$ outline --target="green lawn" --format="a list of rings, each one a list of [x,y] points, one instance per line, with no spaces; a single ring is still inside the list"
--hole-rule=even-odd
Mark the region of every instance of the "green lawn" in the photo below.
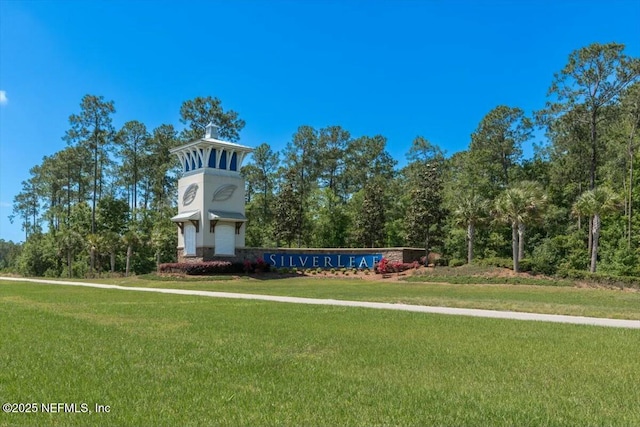
[[[419,282],[387,282],[352,279],[309,277],[278,279],[271,279],[268,274],[259,279],[216,280],[188,279],[181,281],[166,281],[141,278],[113,279],[95,279],[96,282],[127,286],[189,289],[320,298],[414,304],[422,305],[488,309],[626,319],[640,320],[640,292],[633,290],[608,289],[499,284],[450,284]],[[481,283],[483,278],[474,278]]]
[[[640,330],[434,315],[354,308],[298,305],[6,282],[0,283],[0,402],[79,403],[110,405],[110,413],[0,414],[0,425],[503,425],[640,425],[640,369],[636,358],[640,351]],[[396,292],[403,293],[414,284],[397,284]],[[337,289],[351,289],[345,284],[334,284]]]

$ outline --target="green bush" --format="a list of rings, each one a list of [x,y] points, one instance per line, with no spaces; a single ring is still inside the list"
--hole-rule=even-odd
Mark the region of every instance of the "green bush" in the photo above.
[[[513,268],[513,260],[509,258],[495,257],[488,257],[490,258],[478,259],[477,264],[481,266],[488,267]]]
[[[449,265],[450,261],[443,257],[444,258],[439,258],[434,261],[434,265],[437,266],[441,267]]]
[[[561,259],[562,251],[561,243],[555,239],[544,239],[541,243],[534,248],[530,261],[531,272],[542,274],[552,275],[556,273],[558,265]]]
[[[456,258],[451,258],[453,259],[449,260],[448,266],[451,267],[458,267],[462,266],[466,264],[466,261],[462,259]]]
[[[531,260],[527,258],[522,258],[524,259],[519,260],[519,270],[522,272],[528,272],[532,271],[532,262]]]
[[[160,273],[175,273],[191,275],[205,275],[225,273],[242,272],[243,267],[243,263],[233,263],[226,261],[209,261],[211,262],[187,263],[168,263],[160,264],[158,269]]]
[[[610,286],[614,286],[622,288],[626,287],[640,289],[640,278],[629,276],[620,276],[603,273],[592,273],[583,270],[563,269],[558,269],[558,276],[569,279],[576,280],[581,280],[589,283]]]

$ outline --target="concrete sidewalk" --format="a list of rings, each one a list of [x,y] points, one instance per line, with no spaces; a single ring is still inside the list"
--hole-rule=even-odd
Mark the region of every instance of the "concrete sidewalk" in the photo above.
[[[20,282],[27,282],[47,284],[77,286],[128,291],[144,292],[224,298],[269,301],[273,302],[320,305],[358,307],[367,308],[451,315],[457,315],[490,318],[537,321],[599,326],[640,329],[640,320],[629,320],[546,314],[476,309],[440,307],[374,302],[338,300],[250,294],[189,290],[157,288],[125,287],[124,286],[42,279],[0,277],[0,281],[4,280]]]

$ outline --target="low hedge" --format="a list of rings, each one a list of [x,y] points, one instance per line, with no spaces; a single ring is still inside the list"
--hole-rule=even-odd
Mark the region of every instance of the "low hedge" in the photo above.
[[[640,278],[631,276],[620,276],[601,273],[592,273],[580,270],[567,270],[561,269],[557,271],[557,276],[564,278],[575,280],[583,280],[589,283],[607,286],[613,286],[623,288],[633,288],[640,289]]]
[[[396,273],[402,272],[411,269],[416,269],[420,267],[420,263],[417,261],[410,263],[404,263],[396,261],[391,262],[384,258],[376,264],[374,268],[375,272],[379,274]]]
[[[193,275],[207,275],[227,273],[238,273],[243,271],[243,264],[239,263],[233,263],[226,261],[208,261],[210,262],[187,263],[165,263],[159,265],[159,272],[162,273],[182,274]]]
[[[481,258],[474,261],[477,265],[485,267],[493,267],[506,268],[513,269],[513,261],[511,258],[493,257],[489,257],[487,258]]]
[[[226,274],[257,273],[266,272],[270,271],[270,265],[266,264],[263,260],[259,259],[255,261],[246,260],[243,262],[216,261],[192,263],[165,263],[159,265],[159,272],[167,274],[205,275]]]

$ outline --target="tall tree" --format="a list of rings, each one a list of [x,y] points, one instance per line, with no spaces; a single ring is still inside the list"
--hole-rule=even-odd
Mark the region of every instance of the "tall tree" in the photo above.
[[[418,136],[414,140],[410,149],[407,154],[409,164],[404,168],[403,173],[407,180],[407,190],[409,194],[409,201],[405,218],[408,241],[411,245],[424,246],[427,255],[432,248],[434,237],[442,236],[442,224],[444,219],[443,194],[444,151],[437,145],[432,143],[422,136]]]
[[[329,188],[337,197],[345,198],[345,189],[343,176],[345,172],[346,166],[345,150],[350,142],[351,137],[349,132],[339,126],[331,126],[320,129],[318,138],[319,150],[319,174],[321,186]]]
[[[362,247],[381,247],[385,240],[386,206],[384,188],[384,181],[380,178],[367,181],[362,191],[363,195],[361,204],[356,211],[356,215],[353,221],[352,237],[355,245]]]
[[[25,233],[25,240],[28,240],[30,234],[40,229],[39,225],[40,203],[36,186],[36,178],[38,168],[33,168],[29,171],[33,176],[26,181],[22,181],[22,190],[14,197],[13,204],[13,213],[9,218],[12,223],[17,215],[21,220],[22,229]]]
[[[601,230],[602,217],[607,214],[613,212],[619,208],[619,198],[613,191],[606,187],[602,186],[595,189],[587,191],[580,196],[576,201],[573,208],[574,213],[578,215],[588,215],[593,217],[592,226],[589,231],[592,236],[592,242],[590,256],[590,272],[596,273],[599,245],[599,241]]]
[[[271,207],[271,202],[274,186],[275,188],[275,174],[280,165],[279,153],[272,150],[269,144],[262,143],[253,150],[253,163],[257,170],[257,179],[260,183],[255,187],[259,187],[262,195],[262,204],[261,208],[263,217],[265,221],[269,218]]]
[[[622,181],[626,183],[625,199],[627,222],[627,246],[629,250],[632,246],[633,237],[634,199],[634,189],[637,178],[635,174],[635,159],[638,155],[638,148],[640,145],[640,82],[632,85],[621,100],[621,114],[620,119],[621,139],[626,144],[625,151],[628,174]]]
[[[518,224],[518,258],[523,260],[524,256],[526,227],[532,224],[540,221],[544,212],[547,207],[547,196],[539,183],[534,181],[519,181],[515,187],[522,192],[525,203],[526,209],[523,216],[523,220]]]
[[[529,139],[532,131],[532,121],[526,117],[521,109],[500,105],[489,112],[481,121],[476,130],[471,136],[470,155],[475,157],[475,162],[483,166],[475,171],[478,173],[477,181],[485,186],[483,193],[491,196],[503,189],[507,188],[514,177],[515,171],[522,155],[522,144]]]
[[[249,219],[247,234],[251,241],[250,245],[260,246],[273,243],[272,233],[274,204],[274,190],[276,186],[276,173],[280,165],[279,153],[272,150],[269,144],[263,143],[254,149],[251,162],[243,167],[241,171],[246,180],[247,215]]]
[[[328,248],[345,247],[347,244],[348,231],[350,223],[348,213],[346,212],[345,205],[333,191],[328,187],[316,189],[313,193],[310,205],[311,207],[310,216],[314,226],[312,243],[313,247],[324,247]]]
[[[599,161],[598,139],[599,135],[599,127],[604,119],[604,108],[618,101],[625,88],[640,78],[640,59],[627,56],[624,52],[624,44],[613,43],[603,44],[595,43],[572,52],[569,56],[568,62],[562,70],[554,75],[554,79],[547,95],[552,98],[547,104],[546,109],[540,112],[540,118],[547,123],[552,119],[567,113],[581,105],[584,114],[575,118],[589,125],[589,140],[590,150],[589,169],[590,175],[589,188],[594,189],[597,184],[597,168]]]
[[[150,136],[144,124],[138,121],[134,120],[126,122],[116,136],[116,141],[119,147],[119,155],[121,159],[121,176],[130,192],[130,205],[133,210],[138,209],[138,186],[142,176],[141,170],[144,158],[148,156]]]
[[[442,236],[442,227],[445,216],[443,205],[442,162],[434,161],[420,165],[413,173],[410,189],[410,198],[406,218],[406,229],[409,244],[424,247],[426,256],[431,252],[435,240]]]
[[[177,237],[175,230],[175,224],[169,219],[178,212],[176,208],[164,208],[163,211],[155,211],[152,223],[153,224],[151,234],[150,242],[155,254],[156,265],[165,262],[175,262],[176,257]]]
[[[466,242],[467,240],[467,263],[471,264],[473,260],[474,250],[474,244],[477,225],[485,219],[488,213],[488,201],[477,194],[462,194],[457,198],[452,212],[455,219],[456,223],[466,227],[467,231]]]
[[[93,178],[92,201],[92,213],[91,232],[95,233],[96,229],[95,214],[100,191],[99,187],[102,183],[102,167],[108,158],[107,150],[113,144],[114,132],[111,116],[115,111],[113,101],[105,101],[103,96],[85,95],[80,105],[81,110],[79,114],[72,114],[69,118],[71,128],[66,133],[64,139],[69,143],[75,143],[86,147],[92,154]]]
[[[388,182],[394,177],[394,168],[397,163],[386,150],[387,139],[381,135],[377,135],[373,137],[363,136],[352,140],[349,144],[345,153],[346,159],[346,166],[345,177],[347,192],[350,195],[357,192],[365,187],[370,180],[375,179],[381,179],[383,183]]]
[[[208,124],[212,123],[218,127],[218,135],[222,139],[234,142],[239,140],[240,132],[245,127],[245,121],[238,117],[238,113],[232,110],[224,111],[221,101],[217,98],[209,96],[207,97],[197,97],[192,100],[184,101],[180,109],[180,122],[187,126],[181,133],[181,139],[185,142],[203,138],[205,134],[205,129]]]
[[[440,161],[444,160],[444,151],[436,144],[431,143],[429,140],[421,136],[417,136],[413,141],[411,147],[406,156],[410,164],[421,164],[425,165],[435,160]]]
[[[521,255],[523,251],[520,240],[524,246],[524,235],[525,225],[529,223],[537,214],[545,203],[545,198],[539,186],[535,183],[525,182],[507,189],[500,193],[495,202],[495,213],[497,218],[511,225],[512,233],[512,247],[513,269],[515,272],[519,272],[519,263]]]
[[[275,203],[274,223],[275,223],[274,233],[277,244],[283,241],[290,247],[297,234],[298,218],[299,207],[298,206],[298,197],[294,184],[296,178],[293,171],[287,170],[282,172],[285,175],[276,198]]]
[[[581,119],[585,114],[584,106],[576,106],[575,108],[552,121],[547,124],[547,136],[552,144],[548,147],[550,170],[550,196],[555,204],[569,207],[579,194],[589,188],[590,176],[590,158],[589,127]]]
[[[304,236],[308,235],[309,224],[306,223],[306,217],[308,202],[311,192],[317,185],[317,181],[319,174],[318,131],[307,125],[299,127],[292,139],[287,145],[284,151],[284,158],[286,166],[291,173],[291,183],[294,187],[297,199],[296,228],[298,246],[302,246]]]
[[[163,124],[153,130],[151,138],[149,140],[149,154],[144,160],[144,170],[150,185],[150,189],[152,201],[152,208],[157,211],[164,211],[175,202],[172,200],[173,194],[177,187],[177,178],[179,167],[178,160],[168,151],[178,145],[177,132],[172,125]]]
[[[15,268],[17,263],[17,259],[20,253],[21,249],[21,245],[13,242],[14,241],[5,241],[4,239],[0,239],[0,270],[11,269]]]

